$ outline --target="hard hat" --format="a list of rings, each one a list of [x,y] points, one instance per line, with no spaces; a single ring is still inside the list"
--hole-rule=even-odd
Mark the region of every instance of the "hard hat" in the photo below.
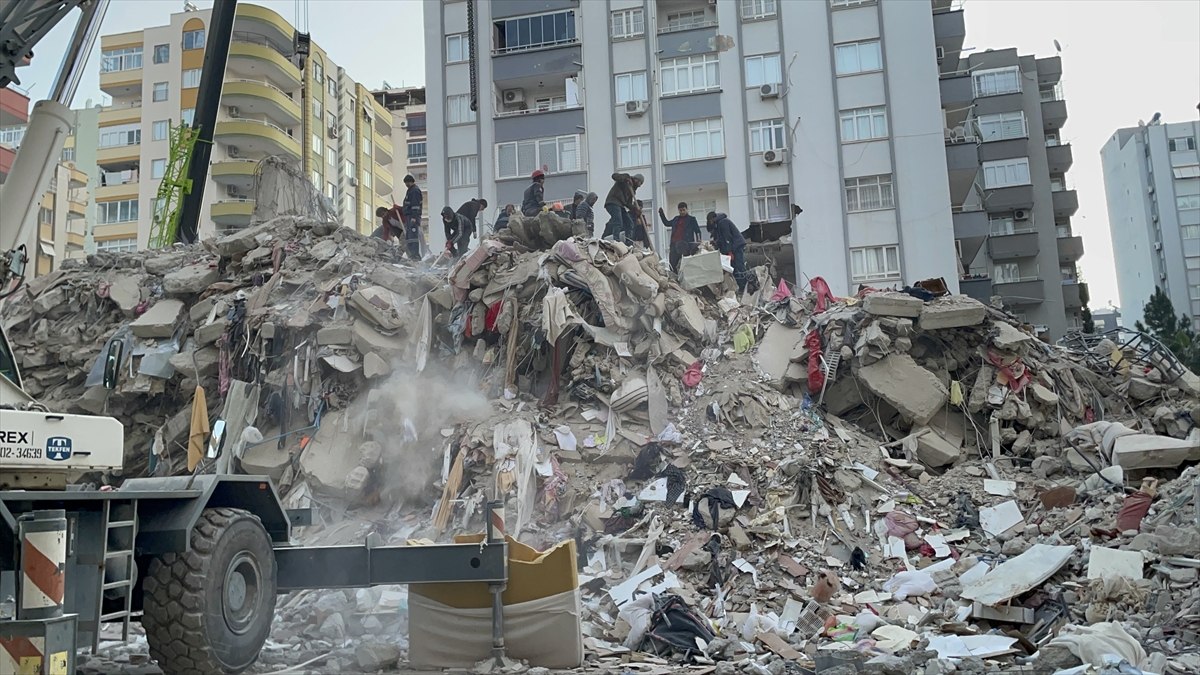
[[[545,175],[543,171],[539,169],[533,171],[531,177],[532,179],[543,178]]]
[[[562,210],[563,206],[561,201],[558,201],[554,203],[553,208],[555,210]]]

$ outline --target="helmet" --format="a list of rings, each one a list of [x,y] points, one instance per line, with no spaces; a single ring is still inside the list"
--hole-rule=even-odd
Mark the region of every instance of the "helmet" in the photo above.
[[[535,180],[539,178],[544,178],[545,175],[543,171],[539,169],[532,171],[531,178]]]
[[[560,211],[564,208],[561,201],[556,201],[553,205],[553,210]]]

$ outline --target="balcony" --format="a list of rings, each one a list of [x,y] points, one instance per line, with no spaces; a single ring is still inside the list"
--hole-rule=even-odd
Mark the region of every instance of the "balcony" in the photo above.
[[[141,121],[142,115],[142,108],[140,99],[123,103],[118,103],[102,108],[99,114],[98,121],[100,127],[114,126],[119,124],[136,123]]]
[[[84,235],[81,233],[73,231],[68,231],[66,234],[66,243],[68,247],[82,248],[84,244]]]
[[[993,295],[999,295],[1006,306],[1024,306],[1040,304],[1045,300],[1044,282],[1038,277],[1029,277],[1014,281],[999,283],[993,281]]]
[[[980,238],[989,236],[989,221],[987,212],[982,210],[956,211],[952,214],[955,238],[961,239]]]
[[[1048,145],[1046,149],[1047,155],[1049,173],[1054,174],[1062,174],[1067,172],[1071,167],[1073,163],[1073,152],[1070,144],[1059,143],[1054,145]]]
[[[972,138],[956,141],[947,140],[946,153],[951,200],[952,204],[962,204],[969,194],[976,180],[980,168],[977,145]]]
[[[1038,233],[1033,229],[1025,231],[1001,235],[993,235],[988,239],[989,257],[994,261],[999,261],[1033,257],[1039,254]]]
[[[278,51],[290,54],[293,47],[295,32],[294,27],[275,11],[262,6],[245,3],[239,3],[236,11],[234,23],[234,33],[250,33],[260,36]]]
[[[254,210],[255,205],[254,201],[247,199],[226,199],[212,203],[210,210],[211,218],[215,224],[226,229],[235,229],[246,226],[250,223]]]
[[[958,62],[965,38],[965,28],[964,13],[962,9],[951,11],[934,12],[933,19],[935,42],[936,46],[941,47],[944,54],[943,66],[948,61]]]
[[[1057,56],[1041,58],[1035,60],[1039,86],[1059,83],[1062,73],[1062,66],[1061,57]]]
[[[113,166],[136,165],[140,159],[141,143],[113,146],[100,148],[97,150],[96,159],[97,164],[103,166]]]
[[[560,81],[579,72],[582,61],[582,50],[577,40],[561,44],[552,49],[542,49],[535,51],[522,51],[498,53],[492,59],[493,83],[502,90],[510,88],[513,81],[535,77],[548,81]]]
[[[580,127],[584,126],[584,111],[582,107],[565,108],[543,111],[527,111],[520,114],[502,114],[494,121],[495,137],[496,142],[505,142],[526,139],[580,134]]]
[[[1055,217],[1060,218],[1073,216],[1077,210],[1079,205],[1076,191],[1072,189],[1052,191],[1052,201]]]
[[[1067,309],[1078,309],[1084,306],[1084,300],[1088,296],[1087,284],[1072,280],[1064,280],[1062,283],[1062,289],[1064,304]]]
[[[939,85],[942,107],[948,111],[953,110],[957,112],[947,112],[947,125],[952,128],[964,123],[974,98],[974,90],[971,76],[967,74],[955,74],[944,76],[939,79]]]
[[[87,214],[87,206],[85,202],[68,199],[67,219],[71,219],[86,218]]]
[[[276,48],[273,42],[260,34],[234,31],[230,47],[228,72],[246,79],[266,79],[285,91],[299,88],[302,83],[301,71],[291,62],[290,58]]]
[[[0,128],[28,124],[29,98],[15,89],[6,87],[0,90]]]
[[[129,181],[120,182],[98,187],[96,191],[96,201],[107,201],[134,198],[138,197],[139,193],[139,184],[136,178]]]
[[[381,164],[386,165],[391,164],[394,154],[393,146],[389,135],[386,135],[377,130],[373,134],[374,157],[375,161]]]
[[[259,162],[255,160],[241,159],[229,159],[213,162],[211,169],[211,176],[217,184],[226,187],[232,187],[249,193],[253,189],[257,169]]]
[[[269,122],[250,119],[217,121],[215,132],[215,140],[225,146],[235,148],[240,157],[259,159],[269,155],[285,154],[298,159],[301,155],[300,143],[283,129]]]
[[[133,96],[140,96],[142,91],[143,67],[115,70],[101,73],[99,77],[100,89],[115,99],[127,98]]]
[[[1045,129],[1050,130],[1060,129],[1065,123],[1067,119],[1067,114],[1066,105],[1064,100],[1043,100],[1041,105],[1043,121]]]
[[[250,116],[265,117],[283,127],[289,127],[300,123],[303,119],[300,104],[278,87],[263,81],[236,79],[227,79],[222,86],[221,104],[237,108],[239,117]]]
[[[987,210],[994,212],[1011,211],[1017,209],[1027,209],[1033,206],[1033,189],[1031,185],[1023,185],[985,190],[984,204]]]
[[[717,42],[716,38],[718,30],[716,22],[712,21],[698,25],[679,28],[675,30],[660,31],[658,39],[658,59],[669,59],[696,54],[717,52]]]
[[[374,177],[373,184],[376,192],[379,196],[386,197],[393,194],[393,187],[387,174],[377,172]]]
[[[1082,237],[1080,236],[1057,237],[1057,246],[1059,261],[1065,263],[1073,263],[1078,261],[1082,256],[1084,252]]]
[[[959,283],[960,293],[985,304],[990,304],[992,293],[992,283],[990,277],[984,273],[979,275],[969,275],[961,277]]]

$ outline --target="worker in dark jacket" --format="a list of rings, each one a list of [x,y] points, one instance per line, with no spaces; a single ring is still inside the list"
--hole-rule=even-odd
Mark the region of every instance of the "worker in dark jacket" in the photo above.
[[[634,223],[633,232],[631,239],[636,243],[641,243],[648,250],[653,250],[649,235],[652,229],[646,215],[643,211],[643,201],[639,199],[635,201],[636,209],[635,215],[632,215]]]
[[[411,174],[405,176],[403,181],[406,187],[405,195],[401,206],[405,224],[406,235],[405,239],[409,257],[415,260],[420,259],[421,255],[420,233],[423,197],[420,189],[416,184],[415,179]]]
[[[391,209],[381,206],[376,209],[376,215],[380,220],[380,226],[373,231],[372,236],[390,242],[393,236],[399,241],[404,241],[405,237],[404,221],[401,213],[402,209],[399,205],[394,205]]]
[[[500,212],[495,223],[494,228],[497,231],[508,227],[510,216],[517,210],[514,204],[508,204]]]
[[[464,216],[473,224],[477,221],[478,214],[488,206],[487,200],[483,198],[474,198],[461,205],[457,211],[457,213]]]
[[[711,239],[721,254],[726,255],[731,255],[735,279],[738,285],[739,295],[743,293],[748,281],[746,272],[745,259],[745,238],[725,213],[709,212],[706,219],[708,231]]]
[[[471,237],[474,232],[475,227],[474,223],[461,213],[456,213],[451,207],[447,206],[441,212],[445,235],[447,252],[456,257],[464,256],[469,247]]]
[[[521,214],[527,217],[535,217],[543,210],[544,204],[544,187],[545,175],[543,171],[539,169],[532,172],[531,178],[533,183],[525,190],[521,207]]]
[[[588,192],[581,202],[575,207],[575,218],[585,222],[589,235],[594,235],[594,205],[598,199],[598,195],[593,192]],[[582,194],[582,190],[581,192],[576,194]]]
[[[637,212],[636,199],[636,191],[644,182],[643,175],[637,174],[613,173],[611,177],[614,183],[606,197],[604,208],[609,213],[610,217],[603,234],[604,238],[612,238],[617,241],[625,242],[633,237],[634,225],[634,216]]]
[[[678,273],[682,257],[695,254],[701,239],[701,232],[696,219],[689,214],[687,203],[681,201],[678,205],[678,215],[669,221],[661,207],[657,211],[664,226],[669,227],[671,232],[670,236],[669,259],[671,268],[674,272]]]

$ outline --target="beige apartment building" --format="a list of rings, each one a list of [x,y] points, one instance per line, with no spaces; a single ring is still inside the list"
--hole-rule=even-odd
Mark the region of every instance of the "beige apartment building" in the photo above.
[[[392,146],[397,152],[392,164],[394,176],[395,195],[398,202],[403,199],[405,188],[402,182],[405,175],[412,175],[422,190],[424,202],[423,223],[427,228],[429,215],[434,209],[429,203],[428,184],[427,129],[424,87],[388,88],[372,91],[375,100],[386,108],[392,114],[392,125],[390,136]],[[446,205],[440,204],[437,210]]]

